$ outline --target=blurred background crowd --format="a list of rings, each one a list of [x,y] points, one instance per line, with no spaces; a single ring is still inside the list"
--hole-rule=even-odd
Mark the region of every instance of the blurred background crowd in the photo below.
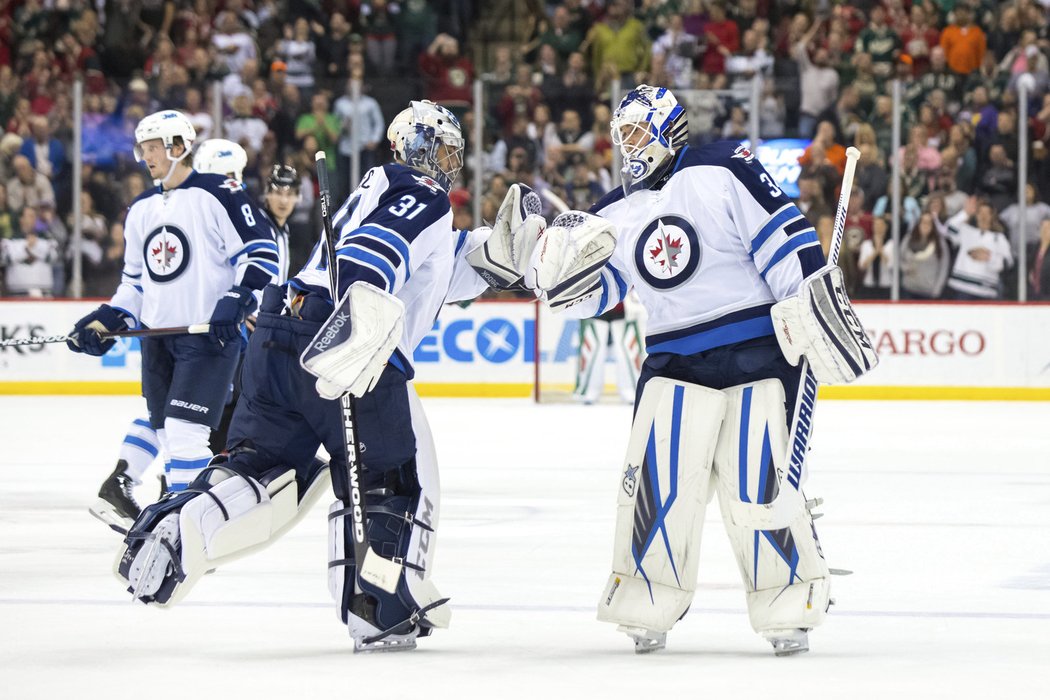
[[[457,228],[475,226],[471,184],[483,178],[482,219],[491,222],[509,183],[523,182],[542,192],[549,207],[587,208],[617,181],[608,125],[613,92],[642,82],[671,87],[688,110],[692,143],[748,138],[755,103],[760,139],[799,138],[805,144],[793,173],[799,206],[827,242],[848,145],[861,150],[840,262],[854,298],[886,298],[898,273],[902,299],[1017,299],[1019,259],[1025,255],[1027,298],[1050,300],[1050,0],[801,1],[607,0],[370,0],[0,0],[0,292],[8,296],[63,296],[69,292],[74,198],[79,199],[84,296],[108,297],[117,286],[123,257],[122,212],[150,184],[132,156],[134,126],[144,115],[163,108],[180,109],[192,118],[200,141],[219,134],[242,144],[250,156],[244,184],[259,195],[262,177],[276,161],[292,164],[303,178],[303,199],[291,220],[294,270],[317,238],[313,153],[322,148],[338,166],[333,189],[340,200],[351,186],[351,151],[357,143],[362,171],[390,159],[385,124],[411,99],[428,98],[453,110],[463,121],[469,161],[451,195]],[[73,80],[83,79],[83,187],[73,192]],[[891,239],[891,165],[897,160],[901,175],[900,246]],[[482,172],[477,173],[473,84],[483,79]],[[900,84],[903,143],[892,152],[893,80]],[[1024,155],[1018,133],[1020,82],[1026,88],[1029,137]],[[1017,204],[1019,180],[1028,183],[1023,220]],[[356,112],[349,95],[354,79],[363,86]],[[748,99],[757,76],[760,99]]]

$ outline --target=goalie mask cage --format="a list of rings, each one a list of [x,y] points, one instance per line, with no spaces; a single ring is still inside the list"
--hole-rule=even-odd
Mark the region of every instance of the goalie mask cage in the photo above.
[[[533,356],[534,373],[533,382],[533,398],[538,403],[585,403],[581,398],[574,396],[580,369],[581,321],[554,313],[544,304],[537,302],[534,306],[535,312],[535,326]],[[644,319],[633,309],[628,309],[626,332],[622,337],[628,353],[632,353],[633,376],[635,380],[644,357]],[[609,346],[601,367],[603,386],[597,403],[625,403],[617,387],[618,373],[614,358],[613,348]],[[633,380],[628,394],[633,397]]]

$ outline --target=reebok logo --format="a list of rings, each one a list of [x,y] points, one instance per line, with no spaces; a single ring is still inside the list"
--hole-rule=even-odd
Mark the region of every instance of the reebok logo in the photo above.
[[[172,399],[169,405],[205,414],[209,413],[209,408],[201,405],[184,401],[177,399]]]
[[[319,352],[324,352],[334,340],[342,328],[349,320],[349,315],[344,312],[340,312],[334,321],[329,324],[324,335],[318,342],[314,344],[314,349]]]

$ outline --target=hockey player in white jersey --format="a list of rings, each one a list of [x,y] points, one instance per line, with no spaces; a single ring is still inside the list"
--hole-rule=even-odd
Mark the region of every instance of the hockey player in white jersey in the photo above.
[[[277,243],[256,218],[254,208],[239,184],[221,175],[194,172],[187,159],[196,134],[188,119],[180,112],[168,110],[146,116],[136,128],[135,158],[145,163],[157,186],[145,191],[129,207],[125,222],[126,248],[122,281],[111,301],[77,322],[68,345],[72,351],[103,355],[115,341],[101,339],[100,332],[136,327],[180,327],[208,322],[210,331],[204,335],[178,335],[142,338],[142,387],[152,427],[156,430],[167,461],[165,466],[171,491],[183,490],[207,464],[212,454],[208,446],[209,432],[217,426],[240,351],[245,318],[255,307],[262,288],[278,275]]]
[[[413,649],[417,638],[448,624],[450,609],[432,581],[440,508],[437,465],[431,434],[413,385],[412,353],[446,302],[474,298],[488,287],[487,277],[501,278],[522,253],[515,240],[535,240],[543,225],[538,197],[515,185],[492,230],[454,231],[448,192],[462,165],[463,140],[457,119],[443,107],[421,100],[398,114],[387,130],[396,162],[369,170],[358,187],[334,214],[335,256],[339,289],[331,291],[326,246],[319,243],[306,265],[285,286],[268,286],[244,364],[241,395],[230,431],[228,458],[217,458],[185,494],[174,495],[145,509],[129,534],[117,569],[138,600],[168,606],[180,600],[207,570],[267,545],[290,528],[317,496],[322,475],[312,461],[320,444],[332,455],[331,479],[337,499],[329,510],[329,585],[341,619],[348,626],[357,651]],[[355,510],[362,508],[372,551],[401,570],[386,590],[358,575],[353,553]],[[360,440],[360,483],[348,484],[343,414],[335,400],[348,391],[357,397],[355,430]]]
[[[636,384],[644,355],[643,344],[636,310],[639,305],[628,296],[624,301],[607,311],[600,317],[580,320],[580,341],[576,382],[572,398],[585,404],[592,404],[602,396],[606,381],[606,372],[610,354],[614,366],[613,377],[620,399],[626,403],[634,403]]]
[[[751,153],[733,141],[688,148],[686,114],[668,89],[641,85],[627,93],[612,117],[612,139],[624,158],[623,188],[606,194],[588,213],[569,212],[554,220],[537,248],[526,280],[552,308],[580,318],[603,314],[634,288],[647,312],[647,357],[641,372],[635,418],[619,487],[613,570],[599,601],[599,619],[616,624],[633,639],[639,653],[663,647],[669,629],[688,611],[696,586],[699,545],[706,504],[717,490],[721,511],[746,589],[751,624],[782,656],[808,650],[808,631],[822,622],[830,602],[829,573],[802,489],[817,382],[850,382],[878,362],[842,288],[841,271],[827,265],[813,228]]]

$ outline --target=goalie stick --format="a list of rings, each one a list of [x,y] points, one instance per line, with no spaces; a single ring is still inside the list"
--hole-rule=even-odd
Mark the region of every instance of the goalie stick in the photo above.
[[[339,399],[340,420],[342,424],[346,462],[348,497],[347,509],[350,515],[353,537],[353,549],[357,577],[380,588],[389,593],[395,593],[402,569],[401,565],[376,553],[370,545],[367,529],[366,507],[361,487],[360,470],[360,443],[357,431],[356,407],[353,395],[346,391]],[[328,264],[328,271],[333,307],[338,305],[338,273],[335,252],[336,243],[331,221],[330,200],[331,196],[325,151],[318,151],[315,156],[319,188],[319,196]]]
[[[729,510],[735,523],[754,527],[764,530],[774,530],[788,527],[798,509],[798,500],[802,498],[801,479],[812,422],[818,385],[807,360],[803,357],[801,364],[803,368],[802,379],[799,389],[800,398],[797,402],[791,424],[797,426],[790,448],[786,470],[780,474],[780,487],[773,501],[763,504],[731,502]],[[842,242],[847,211],[856,167],[860,154],[857,148],[851,147],[846,150],[846,162],[833,229],[833,235],[827,259],[829,265],[837,264]],[[811,509],[819,504],[815,501],[804,504]]]
[[[120,331],[99,333],[103,340],[117,338],[151,337],[188,334],[205,334],[209,332],[209,323],[178,327],[131,329]],[[36,345],[55,343],[63,343],[75,337],[70,335],[54,335],[48,336],[9,339],[0,341],[0,347],[10,347]]]

